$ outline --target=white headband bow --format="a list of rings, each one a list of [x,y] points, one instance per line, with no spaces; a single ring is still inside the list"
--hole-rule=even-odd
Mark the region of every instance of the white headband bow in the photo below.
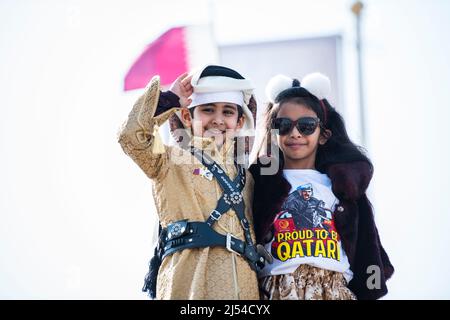
[[[331,84],[330,79],[326,76],[320,73],[312,73],[305,76],[300,83],[301,87],[305,89],[320,100],[324,99],[329,97],[331,90]],[[270,79],[266,87],[265,92],[268,99],[271,103],[275,103],[276,98],[281,92],[285,90],[293,87],[293,79],[288,77],[284,75],[277,75]]]

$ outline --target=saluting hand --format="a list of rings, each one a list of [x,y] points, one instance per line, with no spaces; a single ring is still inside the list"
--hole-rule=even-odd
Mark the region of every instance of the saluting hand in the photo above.
[[[193,92],[193,88],[191,84],[192,75],[190,75],[186,72],[181,75],[172,83],[170,88],[168,89],[171,91],[179,97],[179,102],[181,107],[188,107],[192,101],[192,100],[188,98],[190,97]]]

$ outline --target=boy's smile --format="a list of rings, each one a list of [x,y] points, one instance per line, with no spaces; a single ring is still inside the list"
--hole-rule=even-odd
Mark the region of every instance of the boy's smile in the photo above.
[[[193,117],[190,117],[190,113],[187,110],[183,112],[183,119],[188,126],[192,127],[192,132],[194,136],[209,137],[213,138],[217,146],[221,147],[225,141],[226,138],[233,138],[238,130],[243,126],[245,119],[245,115],[239,118],[238,105],[231,103],[226,103],[218,102],[208,104],[200,105],[194,108],[193,113]]]

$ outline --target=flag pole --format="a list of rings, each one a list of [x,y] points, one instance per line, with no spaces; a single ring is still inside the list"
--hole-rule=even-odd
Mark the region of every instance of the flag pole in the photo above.
[[[355,14],[356,20],[356,48],[357,54],[358,76],[358,85],[359,99],[360,121],[360,125],[361,145],[365,148],[367,144],[365,118],[365,105],[363,83],[363,74],[362,51],[361,23],[361,13],[363,8],[363,4],[361,1],[357,1],[352,5],[351,10]]]
[[[216,59],[219,60],[218,45],[216,39],[216,32],[215,19],[216,5],[215,0],[208,0],[208,16],[209,14],[208,25],[212,43],[213,44],[215,49],[216,49]]]
[[[208,0],[208,22],[211,34],[211,35],[214,39],[215,34],[214,25],[214,21],[215,5],[214,0]]]

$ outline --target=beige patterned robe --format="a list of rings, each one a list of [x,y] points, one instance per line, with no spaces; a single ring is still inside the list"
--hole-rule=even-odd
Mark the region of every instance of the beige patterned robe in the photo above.
[[[215,207],[222,193],[222,189],[213,177],[211,181],[200,175],[194,175],[193,171],[203,166],[190,152],[175,146],[164,146],[164,153],[157,153],[152,150],[156,135],[153,131],[155,124],[160,125],[170,117],[176,110],[172,109],[154,118],[159,96],[159,80],[156,76],[146,88],[144,93],[135,104],[119,134],[119,141],[125,153],[131,157],[152,181],[153,196],[160,221],[163,228],[170,223],[183,219],[194,221],[205,221]],[[157,280],[157,299],[259,299],[257,277],[244,258],[221,247],[207,247],[209,248],[185,249],[168,256],[162,261]],[[229,139],[219,151],[211,139],[193,136],[192,143],[197,147],[207,151],[211,156],[227,173],[233,180],[237,173],[233,162],[234,146]],[[215,223],[214,229],[223,234],[229,233],[244,241],[243,229],[234,211],[230,210]],[[252,226],[251,205],[252,201],[253,179],[247,171],[247,181],[243,193],[246,206],[246,216]]]

